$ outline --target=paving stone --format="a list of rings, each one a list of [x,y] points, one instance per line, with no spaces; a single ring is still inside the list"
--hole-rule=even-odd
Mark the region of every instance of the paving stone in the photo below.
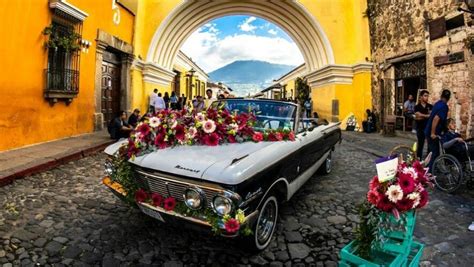
[[[306,245],[302,243],[297,243],[295,244],[291,243],[293,244],[288,244],[288,247],[289,253],[292,259],[303,259],[308,256],[310,252],[310,248]]]
[[[66,244],[64,243],[68,242],[68,239],[64,237],[57,237],[53,238],[53,240],[58,242],[62,244]]]
[[[177,261],[166,261],[163,265],[163,267],[180,267],[184,265],[181,262]]]
[[[46,238],[40,238],[36,239],[34,243],[33,242],[34,246],[38,247],[42,247],[46,244],[47,240]]]
[[[60,250],[64,247],[63,246],[62,244],[55,241],[50,241],[45,247],[45,248],[49,255],[53,256],[59,254]]]
[[[288,242],[293,243],[297,243],[302,241],[303,239],[303,238],[299,232],[285,232],[285,237]]]
[[[50,228],[54,223],[54,221],[50,220],[43,220],[39,225],[42,227],[46,228]]]
[[[279,251],[275,253],[275,256],[278,261],[285,262],[289,259],[289,255],[287,251]]]
[[[64,250],[63,257],[68,258],[74,259],[78,257],[82,252],[82,249],[74,245],[70,246],[69,246]]]
[[[336,224],[345,224],[347,221],[346,217],[337,215],[335,216],[329,216],[327,219],[329,223]]]

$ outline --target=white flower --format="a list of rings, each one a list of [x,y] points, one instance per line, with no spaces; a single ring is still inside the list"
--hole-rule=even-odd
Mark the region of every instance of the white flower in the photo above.
[[[395,203],[403,198],[403,192],[400,186],[398,185],[392,185],[388,187],[386,194],[391,202]]]
[[[228,125],[230,129],[228,130],[233,131],[235,132],[238,131],[239,127],[238,124],[234,123],[232,123]]]
[[[203,129],[205,133],[213,133],[215,131],[216,127],[215,122],[212,120],[206,120],[203,125]]]
[[[176,128],[176,127],[178,123],[175,119],[172,123],[171,128],[172,129]]]
[[[200,122],[204,122],[205,120],[205,116],[204,114],[200,112],[201,113],[198,113],[195,115],[195,119],[199,121]]]
[[[412,192],[414,193],[410,193],[407,197],[412,200],[414,201],[414,203],[412,207],[412,208],[416,208],[419,204],[420,200],[420,194],[417,192]]]
[[[197,130],[195,127],[190,127],[188,130],[188,136],[189,134],[190,138],[194,138],[195,134],[196,136]]]
[[[407,167],[403,168],[402,172],[405,174],[410,174],[413,178],[414,179],[416,180],[418,177],[418,175],[416,171],[413,167]]]
[[[160,119],[156,117],[151,117],[153,118],[150,118],[149,122],[150,126],[154,128],[159,126],[161,124],[161,120]]]

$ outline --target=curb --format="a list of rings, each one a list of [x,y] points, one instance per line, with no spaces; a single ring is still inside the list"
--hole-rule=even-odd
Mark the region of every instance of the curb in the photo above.
[[[50,159],[40,163],[33,166],[24,165],[10,171],[7,170],[5,174],[0,174],[0,187],[2,187],[12,183],[16,180],[41,172],[49,170],[66,163],[72,161],[76,160],[95,154],[104,149],[115,141],[110,141],[105,143],[104,143],[83,149],[77,152],[73,152],[68,154],[63,154],[56,158],[48,158]]]

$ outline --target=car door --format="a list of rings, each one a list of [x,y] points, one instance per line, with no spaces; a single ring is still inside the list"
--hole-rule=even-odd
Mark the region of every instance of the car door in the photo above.
[[[304,172],[314,165],[319,158],[323,155],[324,151],[324,145],[321,131],[317,127],[309,131],[306,125],[301,125],[303,126],[299,127],[300,131],[297,135],[298,139],[300,143],[299,160],[300,164],[299,169],[300,174]]]

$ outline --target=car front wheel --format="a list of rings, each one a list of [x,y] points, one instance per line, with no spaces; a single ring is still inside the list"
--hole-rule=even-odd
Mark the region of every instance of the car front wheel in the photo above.
[[[279,211],[278,201],[275,195],[272,194],[266,198],[262,205],[256,222],[253,227],[253,235],[244,238],[243,248],[247,250],[254,251],[261,251],[268,247],[271,241],[274,232],[276,227]]]
[[[319,174],[329,174],[331,172],[332,168],[332,151],[330,151],[329,154],[323,163],[320,167],[318,171]]]

